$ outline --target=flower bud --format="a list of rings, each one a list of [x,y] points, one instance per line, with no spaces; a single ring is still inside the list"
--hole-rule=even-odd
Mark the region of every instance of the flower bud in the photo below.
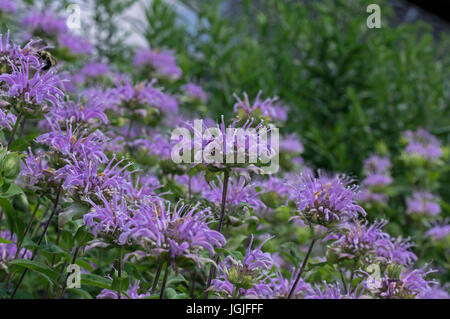
[[[13,152],[7,152],[7,154],[3,156],[0,157],[0,170],[3,177],[10,179],[15,179],[18,175],[20,171],[20,161],[19,156],[17,153]]]

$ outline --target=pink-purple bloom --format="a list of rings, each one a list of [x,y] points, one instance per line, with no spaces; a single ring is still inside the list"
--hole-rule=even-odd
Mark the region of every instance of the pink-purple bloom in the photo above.
[[[177,66],[175,57],[172,51],[162,50],[141,49],[141,50],[137,51],[132,65],[139,67],[150,66],[161,76],[166,77],[173,80],[179,79],[182,75],[182,70]]]
[[[438,216],[441,212],[441,208],[439,204],[438,200],[433,194],[426,192],[414,192],[411,197],[406,198],[407,209],[407,213],[411,215],[416,214],[414,215],[431,216]]]
[[[440,141],[433,135],[424,129],[421,128],[415,131],[406,131],[403,135],[408,143],[406,147],[406,153],[417,156],[422,157],[429,160],[435,160],[440,158],[443,154]]]
[[[357,204],[356,200],[358,187],[355,185],[350,185],[351,180],[344,176],[338,176],[331,178],[321,175],[317,178],[312,174],[307,173],[300,176],[300,182],[294,186],[294,192],[296,196],[297,207],[300,214],[291,219],[302,218],[308,223],[318,224],[326,226],[356,218],[360,215],[365,216],[366,214],[365,210]]]
[[[31,252],[25,248],[21,248],[19,252],[18,251],[17,242],[17,238],[16,234],[11,234],[11,232],[7,230],[3,231],[0,231],[0,237],[11,242],[12,243],[0,243],[0,270],[8,269],[8,263],[16,258],[20,258],[29,259],[31,258]]]

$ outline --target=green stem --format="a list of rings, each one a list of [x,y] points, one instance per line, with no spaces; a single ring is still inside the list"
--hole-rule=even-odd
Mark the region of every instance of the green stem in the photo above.
[[[166,285],[167,280],[170,269],[169,268],[169,264],[170,263],[166,262],[165,267],[165,271],[164,276],[160,293],[160,299],[163,299],[164,297],[164,296]]]
[[[301,266],[300,270],[292,287],[287,298],[288,299],[289,299],[293,296],[292,295],[294,292],[299,280],[300,279],[308,260],[313,247],[316,239],[315,240],[314,236],[311,242],[306,255]]]
[[[22,246],[24,240],[30,229],[35,216],[39,207],[39,203],[38,201],[34,210],[31,218],[28,224],[27,225],[23,235],[23,237],[18,244],[17,247],[16,253],[14,259],[17,259],[19,256]],[[8,287],[13,274],[14,265],[12,265],[6,281],[5,286]]]
[[[67,282],[69,274],[68,272],[67,274],[63,284],[62,290],[60,295],[60,299],[62,299],[64,295],[65,290],[67,285]],[[81,246],[77,245],[72,259],[71,264],[75,264],[79,251],[80,247]]]
[[[10,146],[14,140],[14,137],[22,117],[23,112],[22,110],[19,114],[18,118],[17,116],[16,122],[11,133],[11,135],[8,142],[7,147],[8,150]]]
[[[155,276],[151,290],[151,292],[154,292],[157,286],[162,269],[163,265],[162,261],[161,263],[159,263],[156,274],[155,275]]]
[[[217,227],[217,231],[221,233],[221,230],[224,218],[226,205],[227,192],[229,179],[229,171],[227,168],[224,172],[224,176],[223,187],[221,203],[221,210],[219,222]],[[212,265],[210,271],[208,278],[207,283],[205,290],[205,299],[208,299],[209,292],[208,289],[215,274],[215,269]],[[219,261],[219,256],[216,256],[216,261],[215,259],[216,265]]]
[[[39,247],[44,238],[46,234],[47,230],[56,211],[61,193],[62,187],[62,182],[61,182],[58,189],[54,204],[53,209],[49,218],[41,235],[37,244]],[[16,294],[24,279],[29,269],[30,268],[26,268],[22,274],[10,298],[14,300],[15,294]],[[33,261],[37,254],[39,248],[35,248],[30,259],[32,261]]]
[[[118,274],[119,282],[122,274],[122,258],[123,246],[119,246],[118,257]],[[122,283],[120,282],[118,290],[118,299],[121,299]]]

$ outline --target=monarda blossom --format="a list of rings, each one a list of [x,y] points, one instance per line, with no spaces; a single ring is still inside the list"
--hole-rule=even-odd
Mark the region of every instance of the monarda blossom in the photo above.
[[[31,259],[31,252],[25,248],[21,248],[19,252],[17,252],[17,238],[16,234],[12,234],[7,230],[3,231],[0,231],[0,237],[11,242],[12,243],[0,243],[0,270],[4,270],[8,268],[8,263],[16,258],[16,253],[18,258]]]
[[[261,249],[265,242],[271,238],[270,236],[256,248],[252,250],[253,238],[253,234],[243,260],[239,261],[230,255],[225,258],[219,266],[219,273],[217,278],[211,281],[211,286],[207,289],[211,290],[224,297],[232,297],[237,298],[241,297],[254,298],[269,298],[272,294],[268,272],[274,264],[272,259],[270,253],[264,253]]]
[[[426,192],[414,192],[411,197],[406,198],[407,210],[407,214],[413,215],[430,216],[436,216],[440,214],[441,208],[437,198],[430,193]]]
[[[142,82],[136,85],[133,85],[128,81],[121,84],[110,92],[117,96],[118,100],[122,107],[131,111],[138,111],[150,107],[156,108],[157,109],[164,113],[176,113],[178,110],[178,103],[175,97],[165,93],[159,88],[153,87],[156,81],[154,80],[149,83]],[[137,113],[137,115],[143,115],[138,113]]]
[[[263,100],[260,97],[262,92],[259,91],[253,103],[253,105],[250,101],[248,96],[244,91],[244,99],[240,99],[235,93],[233,96],[237,101],[234,105],[234,111],[241,115],[245,115],[247,118],[264,116],[269,118],[273,120],[277,120],[283,122],[287,119],[287,110],[278,104],[274,105],[278,98],[270,98]]]
[[[58,39],[59,45],[60,47],[65,48],[70,52],[74,54],[81,55],[87,55],[92,53],[93,49],[92,44],[90,43],[82,37],[69,33],[64,33],[66,34],[61,34]]]
[[[36,142],[46,145],[53,151],[65,157],[77,156],[79,159],[85,155],[90,159],[94,159],[103,163],[108,160],[102,149],[103,145],[107,140],[107,138],[99,129],[89,134],[86,130],[82,130],[74,129],[72,123],[66,122],[66,129],[62,129],[58,121],[54,121],[53,119],[47,118],[50,128],[50,132],[43,134],[36,138]]]
[[[219,248],[223,246],[226,241],[222,234],[209,228],[209,224],[212,220],[210,210],[208,209],[199,209],[198,204],[193,206],[187,206],[180,204],[174,207],[169,203],[161,202],[150,205],[142,205],[139,208],[139,213],[125,225],[126,231],[120,236],[119,241],[122,245],[128,242],[133,242],[138,244],[143,247],[145,251],[150,252],[159,258],[168,262],[174,265],[179,259],[190,259],[196,263],[202,260],[202,250],[208,251],[211,255],[215,255],[215,247]]]
[[[230,179],[226,199],[226,206],[229,207],[245,204],[251,207],[255,210],[259,211],[264,210],[266,206],[259,197],[260,194],[256,191],[255,186],[246,182],[245,178],[241,176],[237,179]],[[223,185],[223,181],[219,178],[217,178],[217,183],[210,183],[210,189],[203,191],[202,196],[209,201],[214,203],[219,206],[222,201]]]
[[[76,73],[73,77],[74,77],[74,81],[81,84],[87,82],[91,83],[90,81],[107,76],[110,72],[109,66],[106,64],[99,62],[91,62],[84,65],[79,72]]]
[[[281,139],[280,144],[280,151],[283,152],[287,152],[292,153],[299,154],[303,153],[304,149],[303,145],[301,141],[296,134],[289,134]]]
[[[205,175],[203,172],[191,176],[187,175],[189,174],[177,175],[174,177],[177,183],[183,186],[188,193],[195,194],[199,194],[210,189],[210,185],[206,182]]]
[[[427,279],[428,275],[436,271],[428,269],[428,265],[417,269],[406,269],[394,265],[388,266],[381,278],[376,280],[378,281],[377,285],[369,285],[366,279],[363,284],[372,295],[382,297],[380,298],[399,299],[409,299],[418,298],[436,285],[435,281]]]
[[[109,195],[116,192],[126,182],[128,177],[132,173],[126,169],[132,164],[123,164],[124,160],[117,161],[114,156],[105,166],[96,160],[92,160],[83,152],[83,158],[77,159],[73,154],[69,159],[65,159],[66,165],[59,169],[55,173],[55,179],[62,183],[63,188],[76,197],[82,199],[89,198],[94,201],[100,194]]]
[[[34,67],[39,67],[41,64],[40,60],[36,53],[36,50],[32,47],[40,41],[38,40],[34,40],[30,41],[22,48],[10,42],[10,34],[9,29],[4,39],[2,34],[0,34],[0,67],[2,68],[0,73],[6,73],[5,70],[9,68],[11,63],[18,65],[22,62],[25,62]]]
[[[137,50],[133,63],[134,66],[141,67],[149,66],[153,68],[156,73],[161,76],[173,80],[178,80],[182,75],[182,70],[177,66],[175,57],[172,51],[160,50],[143,49],[138,51]]]
[[[149,291],[145,293],[138,293],[140,281],[136,280],[134,284],[127,289],[126,291],[121,293],[121,299],[144,299],[150,296],[150,291]],[[103,289],[100,293],[96,298],[99,299],[118,299],[118,292],[116,291],[111,290],[107,289]]]
[[[93,206],[90,212],[84,215],[83,220],[84,224],[88,226],[91,231],[95,236],[100,238],[107,242],[112,242],[116,244],[126,244],[118,239],[126,229],[126,225],[129,221],[137,212],[136,210],[128,206],[122,193],[118,193],[118,191],[114,191],[107,199],[103,193],[99,192],[95,195],[100,199],[99,203],[94,202],[89,198],[86,200]]]
[[[396,238],[391,238],[391,242],[384,245],[379,245],[377,249],[377,256],[382,259],[386,263],[391,263],[393,262],[405,266],[409,266],[413,264],[417,260],[417,256],[410,250],[414,245],[409,238],[404,239],[400,237]]]
[[[358,189],[356,185],[350,186],[351,180],[344,176],[337,176],[333,178],[328,178],[322,175],[317,178],[311,174],[307,173],[300,176],[300,183],[294,186],[294,192],[296,195],[296,199],[299,215],[291,218],[301,218],[309,224],[317,224],[325,226],[332,226],[336,224],[347,220],[356,218],[360,215],[365,216],[366,212],[356,201]]]
[[[63,124],[67,122],[72,123],[78,123],[89,124],[90,127],[94,127],[100,124],[108,124],[108,119],[104,111],[104,103],[99,99],[90,97],[84,102],[78,99],[78,102],[68,101],[60,107],[52,108],[51,111],[52,117]]]
[[[11,130],[14,124],[16,123],[17,117],[11,112],[6,111],[6,115],[1,108],[0,110],[0,129],[2,128],[6,128],[10,130]]]
[[[60,88],[61,84],[59,77],[55,75],[54,69],[44,72],[39,68],[34,71],[30,70],[31,67],[28,62],[24,62],[22,61],[19,66],[11,64],[12,70],[12,74],[4,74],[0,75],[0,83],[5,84],[5,95],[19,103],[27,110],[34,111],[36,107],[43,108],[44,110],[50,105],[55,107],[61,102],[64,95]]]
[[[356,289],[351,293],[345,293],[341,287],[338,283],[334,283],[330,284],[324,281],[321,287],[317,285],[313,288],[313,292],[305,296],[305,299],[358,299],[360,295]]]
[[[387,224],[387,221],[381,220],[370,224],[367,222],[362,223],[358,221],[345,223],[339,226],[337,230],[329,235],[323,240],[327,241],[332,240],[332,242],[329,246],[328,256],[332,258],[336,257],[337,260],[346,259],[351,259],[356,261],[360,259],[372,262],[376,260],[377,254],[379,247],[391,246],[391,237],[381,229]]]
[[[434,241],[442,240],[446,238],[450,235],[450,219],[446,218],[443,222],[438,222],[436,221],[431,224],[425,234],[426,237],[431,239]]]
[[[0,0],[0,11],[6,13],[15,13],[18,9],[18,3],[12,0]]]
[[[187,83],[181,87],[181,89],[186,97],[195,100],[197,100],[203,103],[206,103],[208,99],[207,95],[200,86],[197,85],[193,83]]]
[[[30,147],[26,156],[22,161],[20,176],[26,186],[32,189],[40,189],[45,190],[49,186],[55,183],[55,172],[50,168],[48,164],[48,160],[45,151],[39,150],[33,153]]]
[[[288,297],[300,269],[295,270],[291,271],[291,275],[289,279],[286,279],[282,274],[279,268],[277,272],[277,277],[271,279],[272,292],[273,292],[272,298],[279,299],[285,299]],[[302,278],[300,278],[291,297],[293,299],[302,299],[306,296],[313,295],[315,292],[311,285]]]
[[[435,160],[440,158],[443,154],[440,141],[433,135],[427,131],[423,129],[419,129],[415,131],[406,131],[403,135],[408,143],[405,150],[407,154],[418,156],[428,160]]]
[[[56,14],[46,11],[45,13],[41,13],[36,11],[32,11],[22,21],[23,25],[29,29],[31,29],[31,33],[34,35],[38,35],[57,36],[64,33],[68,32],[68,28],[66,22],[64,18],[56,15]]]

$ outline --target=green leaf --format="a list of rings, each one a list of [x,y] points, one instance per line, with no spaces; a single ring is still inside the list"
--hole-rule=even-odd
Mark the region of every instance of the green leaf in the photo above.
[[[9,244],[13,243],[12,241],[5,239],[1,237],[0,238],[0,244]]]
[[[93,299],[93,298],[90,293],[80,288],[71,288],[73,289],[68,289],[69,292],[71,292],[75,293],[79,295],[85,299]]]
[[[57,286],[58,285],[57,281],[58,273],[49,268],[46,264],[39,262],[34,261],[25,259],[18,259],[10,261],[10,264],[12,264],[26,268],[27,268],[35,272],[41,276],[48,281],[48,282]]]
[[[74,237],[76,241],[77,241],[79,246],[83,246],[84,245],[90,241],[94,239],[94,235],[91,232],[87,231],[85,226],[81,226],[77,231]]]
[[[58,224],[61,229],[68,221],[69,221],[81,218],[81,217],[89,211],[89,207],[79,202],[72,202],[69,206],[64,209],[58,216]]]
[[[23,191],[19,186],[13,183],[5,183],[0,189],[0,198],[9,198],[22,193]]]
[[[5,212],[10,231],[15,233],[16,231],[16,222],[17,216],[13,207],[10,202],[6,199],[2,198],[0,198],[0,206],[3,210]]]
[[[33,133],[26,136],[16,140],[10,145],[9,150],[12,151],[16,151],[21,152],[27,149],[31,142],[33,140],[41,134],[39,133]]]
[[[103,277],[93,274],[81,274],[81,285],[85,285],[97,287],[105,289],[111,289],[111,280],[109,280]]]

